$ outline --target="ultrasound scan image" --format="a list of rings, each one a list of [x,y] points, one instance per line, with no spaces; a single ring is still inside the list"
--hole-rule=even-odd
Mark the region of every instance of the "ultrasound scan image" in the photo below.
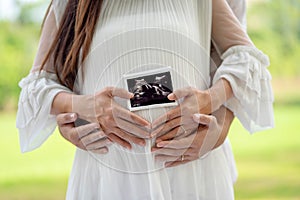
[[[129,91],[133,93],[135,97],[130,100],[131,106],[133,108],[142,106],[146,106],[158,104],[172,103],[176,101],[170,101],[167,97],[169,94],[173,92],[173,90],[170,72],[166,72],[162,73],[145,76],[137,77],[130,79],[127,80],[128,86]]]

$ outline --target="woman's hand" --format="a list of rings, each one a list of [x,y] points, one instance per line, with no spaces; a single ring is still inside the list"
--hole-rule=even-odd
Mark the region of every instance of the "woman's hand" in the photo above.
[[[214,113],[214,115],[194,114],[192,119],[196,122],[200,124],[197,130],[193,133],[183,138],[170,140],[168,139],[165,140],[159,139],[156,142],[156,147],[153,147],[152,150],[156,155],[156,159],[157,161],[165,163],[165,166],[170,167],[176,166],[182,164],[198,159],[212,150],[223,144],[228,134],[229,128],[233,119],[233,113],[224,107],[222,106],[219,110]]]
[[[107,87],[93,95],[77,95],[65,93],[60,93],[54,98],[52,108],[52,114],[67,113],[77,113],[79,118],[91,122],[100,124],[100,126],[103,131],[110,139],[126,148],[131,149],[131,142],[140,145],[145,145],[145,139],[150,137],[149,129],[151,124],[144,119],[137,115],[122,107],[115,102],[114,97],[129,99],[133,97],[133,94],[123,89],[111,87]]]
[[[73,110],[80,116],[78,117],[91,122],[99,123],[101,128],[108,137],[113,141],[120,144],[125,147],[130,149],[131,147],[130,142],[143,146],[145,145],[145,138],[149,138],[150,134],[146,126],[150,127],[150,123],[144,119],[137,115],[122,107],[115,102],[114,97],[129,99],[133,97],[133,94],[121,88],[108,87],[93,95],[89,95],[79,96],[79,99],[73,98]]]
[[[171,100],[176,100],[183,99],[178,106],[168,112],[164,115],[160,117],[153,122],[152,127],[154,131],[151,133],[151,137],[158,137],[158,139],[163,140],[170,138],[180,137],[184,137],[188,135],[197,130],[198,126],[198,123],[194,122],[192,116],[195,113],[210,113],[211,109],[210,100],[209,94],[205,91],[201,91],[195,88],[188,88],[178,89],[167,97]]]
[[[198,124],[193,121],[192,116],[195,113],[210,114],[215,111],[228,99],[232,96],[232,90],[228,81],[221,79],[214,85],[209,89],[204,91],[194,88],[190,87],[186,88],[178,89],[168,96],[169,100],[175,100],[179,101],[182,100],[179,105],[154,121],[152,125],[152,130],[151,137],[158,137],[162,136],[161,140],[168,138],[180,137],[184,137],[194,132],[198,128]]]
[[[103,154],[109,153],[108,152],[108,148],[106,147],[112,144],[112,142],[107,137],[104,133],[105,132],[101,131],[98,123],[93,123],[76,127],[75,127],[74,123],[78,118],[76,114],[74,113],[67,113],[63,114],[59,114],[56,119],[57,119],[57,122],[60,133],[65,139],[76,146],[81,149],[90,151],[94,153]]]

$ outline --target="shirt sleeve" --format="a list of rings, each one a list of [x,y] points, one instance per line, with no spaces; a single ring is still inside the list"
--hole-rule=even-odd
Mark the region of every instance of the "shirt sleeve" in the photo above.
[[[214,83],[223,78],[229,81],[233,90],[234,96],[225,103],[225,106],[232,110],[235,115],[250,133],[274,127],[273,104],[273,95],[270,80],[271,82],[271,76],[267,68],[269,65],[269,59],[265,54],[256,48],[245,31],[225,0],[213,0],[213,14],[212,39],[217,51],[221,56],[222,62],[221,66],[217,70],[212,83]]]
[[[60,84],[54,71],[54,69],[50,62],[46,63],[44,70],[40,71],[41,66],[44,58],[49,49],[57,30],[58,24],[57,19],[60,18],[56,15],[55,6],[55,0],[54,0],[45,21],[40,40],[39,45],[34,64],[28,76],[24,78],[18,83],[21,88],[21,92],[19,98],[18,108],[16,120],[16,125],[19,131],[19,135],[21,151],[25,152],[33,150],[41,145],[53,132],[56,126],[56,116],[50,114],[53,99],[59,92],[72,92],[72,91]]]
[[[247,7],[246,0],[227,0],[228,3],[234,14],[240,23],[243,29],[246,30],[247,28],[247,26],[246,11]]]
[[[246,32],[247,28],[246,11],[246,0],[227,0],[228,4],[236,17],[240,23],[242,27]],[[213,77],[218,67],[221,65],[222,61],[219,54],[218,53],[213,44],[211,46],[210,58],[211,56],[210,69],[210,73],[211,77]]]

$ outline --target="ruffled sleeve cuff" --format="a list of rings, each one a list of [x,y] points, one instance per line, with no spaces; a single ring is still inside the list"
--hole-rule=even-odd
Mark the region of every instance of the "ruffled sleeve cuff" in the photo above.
[[[56,75],[45,71],[31,73],[20,81],[19,85],[22,89],[20,94],[17,114],[16,125],[19,130],[19,134],[21,150],[23,152],[27,152],[35,149],[41,145],[53,132],[56,126],[56,117],[50,114],[53,98],[60,92],[72,92],[67,88],[58,83]]]
[[[219,79],[224,78],[230,82],[234,95],[235,96],[227,101],[224,105],[233,112],[245,128],[251,133],[275,127],[274,126],[273,101],[274,101],[272,89],[270,81],[271,81],[271,76],[267,68],[269,65],[269,60],[267,56],[254,47],[242,46],[236,46],[228,49],[221,57],[223,61],[221,65],[214,76],[213,83],[217,82]]]

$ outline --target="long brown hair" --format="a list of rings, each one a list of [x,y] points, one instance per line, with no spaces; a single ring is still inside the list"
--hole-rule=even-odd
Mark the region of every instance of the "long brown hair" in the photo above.
[[[102,0],[68,0],[65,11],[62,17],[61,22],[56,35],[50,48],[43,62],[41,69],[42,70],[47,62],[51,60],[51,64],[53,64],[55,72],[60,82],[60,83],[73,90],[74,83],[76,78],[79,64],[83,62],[87,56],[90,49],[90,47],[100,13],[102,2]],[[46,14],[47,17],[51,3]]]

